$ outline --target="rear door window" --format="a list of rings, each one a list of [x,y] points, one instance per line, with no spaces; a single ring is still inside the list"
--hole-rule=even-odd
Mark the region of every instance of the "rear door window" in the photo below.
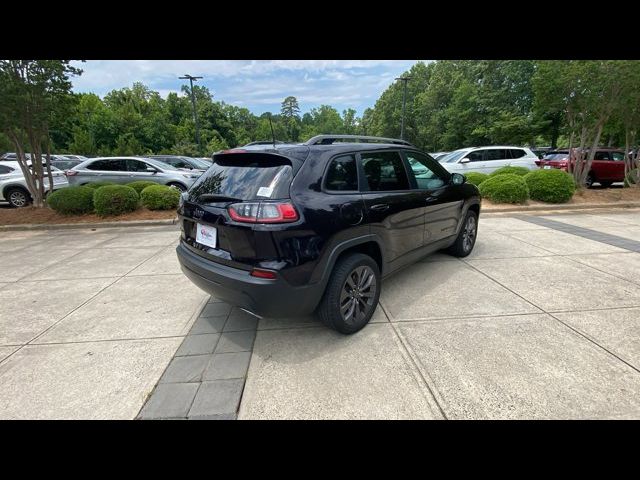
[[[398,152],[366,152],[361,154],[361,162],[365,178],[365,186],[368,191],[394,191],[409,190],[409,183],[407,174],[402,160]]]
[[[213,196],[209,201],[215,201],[214,196],[218,196],[222,199],[239,200],[260,200],[289,198],[289,189],[293,176],[292,165],[288,159],[279,155],[242,153],[244,154],[231,154],[217,155],[211,167],[197,180],[189,191],[189,200],[195,202],[199,201],[200,197],[205,194]]]
[[[358,191],[358,182],[357,167],[355,157],[352,155],[348,155],[334,158],[330,164],[325,179],[325,189],[332,191]]]
[[[597,151],[595,155],[594,160],[602,160],[606,161],[610,160],[609,153],[610,152],[602,151]]]

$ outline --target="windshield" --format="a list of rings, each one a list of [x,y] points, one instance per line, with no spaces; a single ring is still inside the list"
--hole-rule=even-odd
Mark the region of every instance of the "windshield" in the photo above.
[[[155,159],[145,158],[144,159],[144,160],[153,165],[164,170],[179,170],[179,169],[173,166],[161,161]]]
[[[458,150],[453,152],[452,152],[442,157],[438,158],[438,161],[442,163],[453,163],[459,160],[460,159],[470,151],[468,150]]]
[[[202,169],[208,169],[211,165],[211,164],[199,159],[195,158],[191,158],[190,160],[192,164],[194,164],[197,168]]]
[[[558,153],[548,154],[543,157],[544,160],[563,160],[567,158],[568,157],[568,153],[566,152],[562,152],[564,153]]]

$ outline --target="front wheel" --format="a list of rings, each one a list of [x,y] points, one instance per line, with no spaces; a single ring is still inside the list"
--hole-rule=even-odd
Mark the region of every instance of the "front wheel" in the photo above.
[[[187,187],[179,183],[175,182],[171,183],[168,183],[167,186],[172,187],[177,189],[181,192],[185,192],[187,189]]]
[[[478,222],[478,217],[476,213],[470,210],[466,214],[464,222],[454,244],[449,247],[446,251],[450,254],[457,257],[466,257],[471,253],[474,247],[477,236]]]
[[[327,326],[334,329],[343,334],[352,334],[363,328],[370,320],[377,306],[379,300],[381,284],[380,273],[377,263],[369,256],[357,252],[340,259],[335,266],[326,288],[325,293],[318,308],[317,313],[321,321]]]
[[[17,187],[13,187],[8,189],[5,193],[5,197],[11,207],[16,208],[23,207],[27,205],[31,202],[31,198],[29,194],[25,189]]]

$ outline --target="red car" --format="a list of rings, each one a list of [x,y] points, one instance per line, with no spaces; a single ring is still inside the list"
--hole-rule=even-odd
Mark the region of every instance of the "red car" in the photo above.
[[[623,182],[625,169],[624,166],[624,159],[625,155],[624,150],[612,148],[599,148],[596,152],[591,168],[585,183],[588,188],[597,183],[606,188],[615,182]],[[569,162],[569,150],[557,150],[547,154],[540,160],[536,162],[540,167],[546,169],[555,168],[567,171]]]

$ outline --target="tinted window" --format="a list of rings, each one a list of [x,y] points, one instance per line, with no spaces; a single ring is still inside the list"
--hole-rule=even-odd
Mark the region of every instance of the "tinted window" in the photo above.
[[[215,161],[208,171],[198,178],[189,191],[189,200],[197,202],[200,196],[204,194],[218,195],[242,200],[263,199],[277,199],[289,197],[289,188],[293,177],[291,164],[286,159],[264,154],[227,154],[216,156]]]
[[[508,154],[508,150],[502,149],[489,149],[486,154],[486,158],[484,158],[488,161],[499,160],[504,160],[509,158]]]
[[[483,161],[484,157],[484,150],[480,150],[476,151],[470,152],[466,155],[466,158],[469,158],[471,162],[482,161]]]
[[[349,155],[336,158],[331,163],[328,169],[326,177],[325,186],[326,190],[343,191],[358,191],[358,182],[356,162],[354,156]]]
[[[413,152],[408,152],[406,156],[412,172],[416,180],[417,186],[420,189],[425,189],[429,190],[441,187],[446,183],[446,177],[441,173],[435,173],[440,170],[433,160],[423,155]]]
[[[604,151],[597,151],[595,155],[594,160],[609,160],[609,153]]]
[[[144,162],[137,160],[128,159],[126,162],[127,167],[127,171],[134,172],[146,172],[147,170],[148,165]]]
[[[611,152],[612,159],[615,161],[623,161],[625,156],[624,153],[620,152]]]
[[[85,168],[92,170],[113,171],[127,171],[126,160],[122,159],[107,159],[103,160],[100,160],[93,162]]]
[[[526,152],[524,150],[520,149],[511,149],[512,150],[509,150],[511,159],[515,159],[524,157],[526,154]]]
[[[10,173],[14,170],[13,169],[7,166],[1,165],[0,166],[0,174],[5,174]]]
[[[385,191],[408,190],[409,186],[408,178],[401,158],[397,152],[380,152],[368,153],[362,153],[362,164],[369,191]]]

